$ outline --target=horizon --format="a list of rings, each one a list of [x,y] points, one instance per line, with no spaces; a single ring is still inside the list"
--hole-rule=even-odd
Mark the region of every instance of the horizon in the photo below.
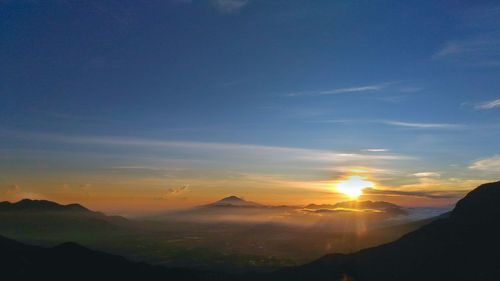
[[[44,201],[57,204],[62,206],[75,205],[79,205],[91,211],[103,213],[107,215],[115,215],[133,219],[146,218],[157,215],[178,211],[194,209],[216,203],[231,198],[236,198],[245,202],[258,204],[265,207],[287,207],[303,209],[310,205],[325,205],[332,206],[338,204],[351,202],[360,203],[372,202],[375,203],[394,203],[390,201],[363,199],[364,195],[357,198],[350,198],[347,196],[338,201],[328,201],[324,203],[311,202],[299,204],[269,204],[249,199],[243,196],[235,195],[229,195],[222,198],[215,199],[211,201],[203,201],[197,204],[177,207],[171,207],[140,211],[136,210],[127,212],[120,208],[116,209],[99,209],[100,205],[94,205],[91,201],[89,205],[84,204],[86,203],[73,201],[64,202],[42,198],[25,198],[13,200],[8,200],[0,201],[0,203],[7,202],[11,204],[15,204],[24,201]],[[419,219],[429,218],[436,215],[450,211],[455,208],[455,203],[447,205],[440,204],[438,205],[420,205],[416,206],[412,205],[401,205],[395,204],[395,206],[405,209],[411,210],[414,209],[428,209],[433,210]],[[460,197],[457,201],[461,199]]]
[[[35,1],[0,1],[0,62],[7,67],[0,69],[0,170],[0,201],[16,201],[26,198],[78,204],[107,213],[135,215],[200,205],[235,194],[266,205],[332,204],[353,199],[391,202],[406,207],[450,207],[477,185],[497,180],[500,169],[500,84],[500,6],[497,1],[423,1],[417,5],[393,0],[381,2],[253,0],[153,1],[146,3],[127,0],[119,2]]]

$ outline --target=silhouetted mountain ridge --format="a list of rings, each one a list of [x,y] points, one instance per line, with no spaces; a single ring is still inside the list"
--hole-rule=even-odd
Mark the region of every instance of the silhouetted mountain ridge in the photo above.
[[[79,204],[69,204],[65,205],[46,200],[23,199],[13,203],[6,201],[0,203],[0,228],[3,235],[12,235],[15,237],[25,237],[34,231],[42,231],[46,233],[54,232],[59,234],[73,232],[76,236],[80,232],[85,232],[89,230],[96,230],[102,232],[110,232],[118,226],[129,225],[131,221],[119,216],[109,216],[99,212],[93,211]]]
[[[23,199],[19,201],[14,203],[6,201],[0,203],[0,211],[34,211],[41,212],[39,211],[56,212],[70,211],[75,212],[92,212],[86,208],[79,204],[71,204],[65,205],[59,204],[51,201],[45,200],[41,200]]]
[[[2,266],[2,278],[9,280],[131,280],[177,280],[181,281],[212,280],[221,280],[217,274],[193,270],[173,269],[129,261],[122,257],[92,250],[71,242],[62,244],[52,248],[46,248],[28,245],[0,236],[0,262]]]
[[[482,185],[470,192],[468,194],[465,198],[459,200],[451,214],[450,219],[457,223],[466,224],[492,224],[496,225],[498,223],[500,216],[500,182],[493,183],[488,183]]]

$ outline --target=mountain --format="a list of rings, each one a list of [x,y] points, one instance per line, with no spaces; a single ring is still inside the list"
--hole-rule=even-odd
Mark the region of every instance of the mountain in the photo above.
[[[382,281],[401,280],[409,281],[434,280],[443,280],[466,281],[478,280],[487,281],[500,280],[500,268],[498,264],[498,255],[500,251],[500,182],[495,182],[482,185],[472,191],[464,198],[457,203],[453,211],[448,215],[404,236],[396,241],[380,246],[345,255],[337,254],[328,255],[316,261],[306,265],[282,270],[260,279],[265,280],[331,280]]]
[[[2,277],[6,280],[171,280],[188,281],[207,280],[222,280],[224,276],[213,273],[193,270],[175,269],[170,269],[158,266],[153,266],[143,263],[132,262],[122,257],[88,249],[75,243],[66,243],[50,248],[26,245],[22,243],[0,236],[0,263],[2,267]]]
[[[13,203],[6,201],[0,202],[0,216],[7,217],[23,216],[27,217],[46,216],[63,218],[64,217],[74,217],[98,219],[115,223],[123,223],[127,221],[126,219],[120,216],[109,216],[99,212],[93,211],[79,204],[69,204],[65,205],[46,200],[41,200],[24,199]]]
[[[256,208],[265,207],[265,206],[254,202],[248,201],[245,200],[236,196],[229,196],[213,203],[203,206],[206,207],[237,207],[252,208]]]
[[[26,211],[47,212],[91,212],[90,210],[78,204],[74,204],[62,205],[51,201],[43,200],[39,200],[23,199],[19,201],[14,203],[6,201],[0,203],[0,212]]]
[[[126,222],[125,218],[118,216],[109,216],[102,213],[90,210],[79,204],[69,204],[65,205],[46,200],[41,200],[24,199],[13,203],[6,201],[0,202],[0,216],[9,216],[13,214],[22,214],[26,216],[35,216],[37,215],[66,217],[75,216],[100,219],[115,223],[122,222]]]
[[[314,210],[317,212],[340,211],[354,211],[377,212],[381,212],[390,214],[395,215],[406,215],[407,213],[404,208],[398,205],[389,202],[381,201],[371,201],[347,201],[341,202],[334,204],[323,204],[319,205],[315,204],[310,204],[305,207],[305,209]]]
[[[0,202],[0,235],[3,235],[24,241],[47,245],[52,245],[66,241],[81,241],[85,240],[90,241],[99,234],[110,236],[124,226],[128,226],[132,223],[123,217],[115,216],[108,216],[102,213],[90,210],[78,204],[74,204],[64,205],[45,200],[36,200],[24,199],[16,203],[7,202]]]

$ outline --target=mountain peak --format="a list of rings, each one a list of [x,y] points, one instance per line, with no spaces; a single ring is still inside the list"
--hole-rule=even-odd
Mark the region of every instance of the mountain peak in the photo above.
[[[233,196],[229,196],[224,198],[220,200],[219,201],[219,202],[226,201],[236,201],[238,202],[245,201],[245,200],[237,196],[231,195]]]
[[[208,205],[208,206],[217,207],[262,207],[262,205],[254,202],[247,201],[237,196],[232,195],[224,198],[220,200]]]

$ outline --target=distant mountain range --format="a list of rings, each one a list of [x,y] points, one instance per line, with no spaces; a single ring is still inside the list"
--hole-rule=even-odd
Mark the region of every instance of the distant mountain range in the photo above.
[[[72,204],[64,205],[45,200],[38,200],[24,199],[17,202],[0,202],[0,229],[4,235],[6,233],[13,235],[22,237],[29,234],[35,230],[42,230],[48,232],[53,231],[57,231],[61,233],[70,232],[77,234],[80,232],[87,232],[90,230],[95,230],[101,232],[108,232],[114,229],[118,226],[131,224],[128,220],[119,216],[109,216],[102,213],[93,211],[86,208],[79,204]]]
[[[236,196],[229,196],[212,203],[200,206],[197,208],[217,208],[222,207],[229,208],[233,207],[242,208],[283,208],[300,209],[323,210],[337,210],[352,211],[356,210],[390,212],[397,212],[401,214],[405,214],[404,208],[392,203],[381,201],[347,201],[334,204],[310,204],[304,207],[298,206],[284,206],[286,205],[277,206],[265,205],[245,200]],[[0,203],[0,212],[17,212],[22,211],[45,212],[68,212],[98,215],[104,215],[101,213],[92,211],[79,204],[72,204],[64,205],[45,200],[38,200],[24,199],[14,203],[6,201]]]
[[[90,212],[95,213],[86,208],[79,204],[75,204],[63,205],[50,201],[44,200],[38,200],[24,199],[17,202],[13,203],[5,201],[0,203],[0,212],[13,211],[20,211],[53,212]]]
[[[331,254],[311,263],[302,266],[289,268],[266,274],[251,273],[232,275],[189,270],[171,269],[130,262],[120,257],[90,250],[72,243],[68,243],[52,248],[43,248],[25,245],[0,236],[0,263],[2,267],[2,276],[10,280],[31,280],[35,279],[68,280],[110,279],[115,280],[270,280],[276,281],[287,280],[343,281],[347,280],[364,281],[420,281],[424,280],[439,281],[445,280],[462,281],[500,281],[500,268],[498,264],[498,255],[500,248],[500,182],[482,185],[468,194],[465,198],[459,201],[451,213],[416,230],[391,243],[350,254]],[[229,201],[240,201],[232,197]]]
[[[376,212],[380,212],[397,215],[406,215],[407,211],[402,207],[392,203],[383,201],[347,201],[334,204],[323,204],[319,205],[315,204],[310,204],[305,207],[305,209],[310,209],[316,212],[324,212],[347,211],[355,211]]]
[[[354,211],[377,212],[389,213],[396,215],[403,215],[407,214],[404,208],[393,203],[382,201],[351,201],[339,202],[335,204],[309,204],[304,207],[300,206],[289,206],[283,205],[279,206],[265,205],[245,200],[236,196],[229,196],[213,203],[201,206],[202,208],[223,207],[229,208],[233,207],[242,208],[284,209],[305,209],[314,212],[322,213],[331,212],[350,212]]]

